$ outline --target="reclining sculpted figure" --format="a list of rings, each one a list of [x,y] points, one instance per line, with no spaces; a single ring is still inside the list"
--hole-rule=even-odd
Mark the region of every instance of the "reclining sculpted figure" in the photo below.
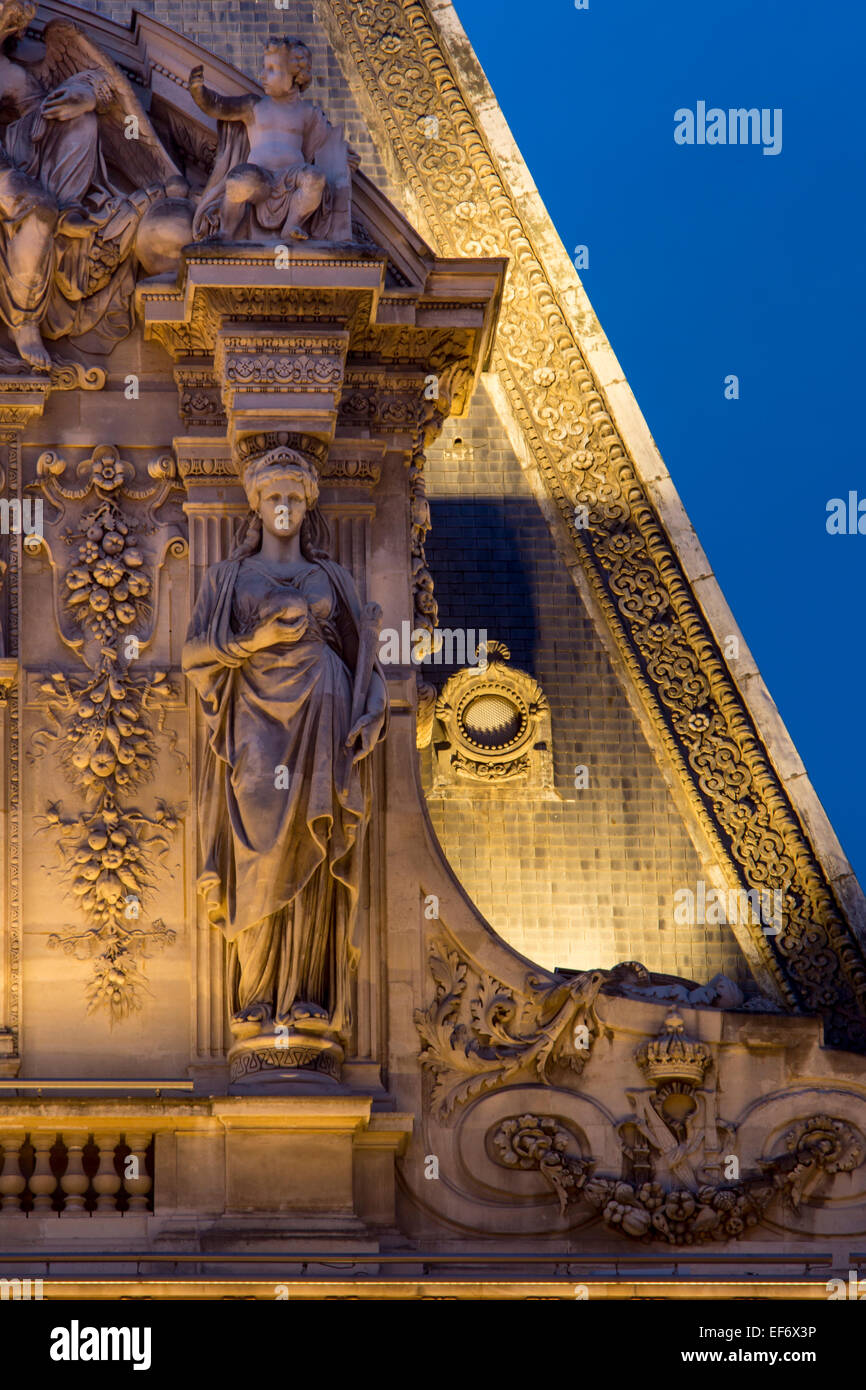
[[[0,103],[7,118],[0,146],[0,313],[22,358],[45,370],[52,364],[42,338],[80,337],[88,351],[106,352],[132,329],[135,240],[144,212],[167,193],[184,193],[187,184],[163,148],[127,79],[75,25],[58,19],[47,24],[43,37],[44,57],[30,66],[4,52],[6,44],[22,34],[36,13],[36,0],[2,0],[0,7]],[[129,120],[136,122],[137,139],[125,139]]]

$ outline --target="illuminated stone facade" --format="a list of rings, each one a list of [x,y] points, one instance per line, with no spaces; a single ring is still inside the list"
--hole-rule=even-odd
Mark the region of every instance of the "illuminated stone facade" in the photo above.
[[[5,527],[1,755],[6,777],[0,941],[0,1254],[34,1254],[33,1274],[57,1275],[52,1250],[131,1251],[151,1262],[191,1252],[214,1289],[241,1287],[240,1249],[261,1261],[246,1289],[271,1298],[284,1261],[327,1251],[351,1263],[334,1292],[356,1294],[394,1272],[380,1257],[427,1252],[446,1281],[471,1280],[460,1253],[490,1251],[485,1277],[462,1292],[525,1297],[535,1273],[520,1252],[598,1256],[586,1279],[606,1296],[612,1262],[656,1251],[689,1282],[693,1247],[803,1257],[817,1240],[844,1271],[866,1214],[863,899],[719,590],[617,364],[447,2],[314,0],[276,11],[252,1],[141,0],[135,29],[123,4],[5,3],[7,65],[46,96],[71,80],[79,103],[61,133],[74,147],[82,213],[66,215],[68,165],[22,113],[5,133],[23,217],[1,222],[6,262],[20,267],[27,303],[4,281],[0,440],[6,501],[43,504],[36,536]],[[116,183],[108,216],[86,169],[98,147]],[[405,635],[439,634],[420,669],[405,652]],[[75,1288],[104,1297],[97,1259]],[[120,161],[128,116],[138,123],[126,177]],[[567,1268],[545,1296],[574,1296]],[[319,1296],[319,1285],[292,1277],[293,1296]],[[288,31],[310,50],[267,47]]]

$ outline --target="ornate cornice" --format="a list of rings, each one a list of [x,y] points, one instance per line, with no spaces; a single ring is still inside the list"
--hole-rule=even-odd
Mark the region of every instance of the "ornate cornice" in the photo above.
[[[574,331],[557,282],[499,169],[423,0],[330,0],[318,7],[338,46],[356,64],[373,120],[392,148],[408,191],[443,256],[508,256],[510,264],[493,363],[533,457],[569,533],[581,567],[663,747],[712,851],[732,884],[783,892],[785,926],[775,937],[753,928],[749,949],[790,1008],[823,1016],[827,1042],[859,1049],[866,1045],[866,959],[730,672]],[[435,139],[427,138],[431,115],[437,122]]]

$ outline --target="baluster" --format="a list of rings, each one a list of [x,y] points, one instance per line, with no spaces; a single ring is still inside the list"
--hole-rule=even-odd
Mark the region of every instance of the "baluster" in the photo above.
[[[60,1179],[60,1185],[65,1197],[63,1215],[67,1218],[90,1218],[85,1206],[85,1194],[89,1185],[89,1180],[83,1169],[83,1151],[88,1142],[89,1136],[87,1131],[64,1132],[63,1138],[67,1151],[66,1168]]]
[[[30,1134],[35,1156],[34,1170],[29,1180],[29,1187],[34,1199],[33,1204],[33,1214],[43,1214],[53,1211],[52,1197],[57,1187],[57,1180],[51,1168],[51,1151],[57,1140],[56,1134],[44,1133]]]
[[[153,1183],[146,1169],[145,1154],[150,1141],[150,1135],[138,1133],[125,1135],[126,1144],[132,1152],[124,1159],[124,1188],[129,1197],[129,1212],[148,1212],[148,1194]],[[126,1176],[126,1169],[131,1167],[130,1158],[135,1160],[135,1176]]]
[[[10,1218],[20,1214],[20,1199],[26,1185],[26,1180],[20,1169],[20,1151],[26,1140],[26,1131],[22,1130],[4,1131],[0,1138],[3,1153],[2,1172],[0,1176],[0,1197],[2,1201],[0,1208],[0,1218]]]
[[[120,1141],[119,1132],[101,1132],[93,1134],[94,1142],[99,1154],[99,1168],[93,1179],[93,1187],[97,1194],[97,1210],[100,1215],[117,1212],[116,1199],[121,1186],[121,1179],[116,1170],[114,1161],[115,1151]]]

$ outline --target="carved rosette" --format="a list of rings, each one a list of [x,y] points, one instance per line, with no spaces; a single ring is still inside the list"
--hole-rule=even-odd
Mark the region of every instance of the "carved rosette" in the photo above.
[[[592,1164],[568,1152],[573,1145],[573,1137],[554,1117],[526,1114],[503,1121],[492,1135],[492,1147],[498,1160],[504,1167],[528,1171],[540,1171],[559,1197],[561,1213],[566,1212],[569,1201],[576,1201],[591,1169]]]

